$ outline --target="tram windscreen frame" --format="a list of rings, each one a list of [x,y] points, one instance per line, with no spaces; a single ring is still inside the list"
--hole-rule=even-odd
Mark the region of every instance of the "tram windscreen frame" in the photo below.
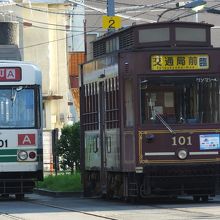
[[[192,124],[215,123],[220,123],[220,77],[215,75],[203,76],[199,75],[193,76],[168,76],[146,77],[141,78],[139,82],[140,94],[140,112],[141,122],[143,125],[160,123],[161,117],[168,124]]]
[[[23,85],[19,86],[11,86],[1,87],[0,90],[0,129],[5,129],[28,128],[34,128],[39,127],[40,116],[39,112],[38,103],[39,102],[37,97],[38,95],[37,88],[34,86],[28,86]]]

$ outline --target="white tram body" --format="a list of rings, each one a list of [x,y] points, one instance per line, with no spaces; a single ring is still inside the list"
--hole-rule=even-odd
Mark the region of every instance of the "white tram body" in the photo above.
[[[42,94],[41,90],[42,80],[41,72],[35,65],[19,61],[0,61],[0,194],[3,195],[15,194],[16,198],[21,199],[23,198],[25,193],[32,193],[36,181],[43,179],[43,164],[42,129]]]

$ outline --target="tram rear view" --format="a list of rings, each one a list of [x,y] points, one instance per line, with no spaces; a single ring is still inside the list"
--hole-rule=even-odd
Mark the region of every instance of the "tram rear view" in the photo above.
[[[42,137],[42,114],[41,73],[37,67],[29,63],[18,61],[1,61],[0,64],[0,194],[4,196],[15,195],[18,200],[23,199],[25,193],[32,193],[35,186],[35,181],[42,180],[43,178],[43,160]]]
[[[190,195],[197,201],[201,200],[207,201],[209,197],[219,192],[220,156],[220,114],[219,107],[220,67],[217,59],[220,55],[220,49],[212,47],[210,40],[210,31],[211,25],[194,23],[176,22],[178,23],[163,23],[140,25],[134,26],[102,38],[94,43],[96,50],[94,54],[97,58],[83,66],[81,90],[82,104],[81,116],[82,128],[82,158],[85,192],[89,194],[104,194],[110,197],[114,196],[126,198],[135,197],[174,196],[183,195]],[[106,55],[99,58],[101,52],[99,48],[106,43]],[[108,46],[113,45],[112,51]],[[95,117],[90,117],[93,113]]]

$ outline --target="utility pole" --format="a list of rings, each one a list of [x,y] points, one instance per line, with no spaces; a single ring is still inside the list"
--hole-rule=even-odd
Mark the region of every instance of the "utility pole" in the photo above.
[[[115,4],[114,0],[107,0],[107,16],[111,17],[115,16]],[[109,28],[108,27],[108,32],[112,32],[116,29],[114,28],[112,28],[110,24]],[[109,23],[112,24],[116,23],[115,22],[114,20],[109,20]]]
[[[115,16],[115,4],[114,0],[107,0],[107,16]]]

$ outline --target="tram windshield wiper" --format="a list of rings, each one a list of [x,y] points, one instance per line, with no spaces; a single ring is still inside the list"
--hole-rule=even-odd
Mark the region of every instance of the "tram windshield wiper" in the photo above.
[[[153,118],[153,115],[158,118],[161,123],[168,129],[171,134],[175,134],[175,132],[170,126],[163,118],[160,114],[158,114],[154,108],[153,109],[151,98],[150,100],[150,104],[152,115]]]
[[[171,134],[175,134],[175,131],[168,125],[170,124],[166,124],[168,123],[163,119],[161,115],[157,114],[155,110],[154,113],[154,114],[160,121],[170,132]]]
[[[11,97],[12,105],[15,101],[17,96],[17,92],[19,92],[25,88],[23,86],[19,86],[16,88],[12,88],[11,91]]]

